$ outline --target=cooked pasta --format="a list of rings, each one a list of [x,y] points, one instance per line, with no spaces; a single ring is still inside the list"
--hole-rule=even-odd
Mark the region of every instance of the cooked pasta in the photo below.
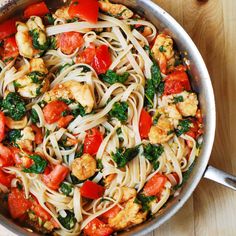
[[[0,87],[1,101],[0,124],[0,191],[8,196],[8,206],[11,216],[25,225],[44,233],[73,236],[83,234],[91,236],[105,236],[141,223],[151,215],[157,213],[185,182],[199,152],[202,140],[203,128],[201,113],[196,93],[192,91],[188,76],[190,69],[169,35],[156,29],[154,25],[125,6],[104,1],[90,0],[72,0],[70,4],[50,13],[44,2],[34,4],[25,9],[24,17],[13,23],[11,31],[6,30],[5,36],[1,36]],[[84,10],[89,5],[91,9]]]

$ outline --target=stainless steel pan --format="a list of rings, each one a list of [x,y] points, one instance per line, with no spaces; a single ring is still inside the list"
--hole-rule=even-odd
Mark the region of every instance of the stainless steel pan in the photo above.
[[[208,165],[208,161],[211,153],[214,139],[216,119],[214,95],[210,78],[204,62],[197,48],[189,36],[179,24],[164,10],[155,4],[150,0],[116,0],[112,2],[122,3],[136,10],[140,14],[144,16],[153,23],[160,29],[164,29],[169,31],[177,44],[179,49],[187,51],[189,59],[191,63],[191,70],[193,78],[191,82],[194,90],[198,92],[204,119],[205,131],[203,148],[189,179],[181,191],[180,195],[169,202],[166,207],[159,212],[155,217],[150,220],[132,228],[128,231],[119,233],[122,235],[144,235],[158,227],[171,217],[181,208],[191,195],[201,179],[203,177],[213,180],[221,184],[236,190],[236,177],[235,177]],[[2,0],[0,4],[0,21],[10,16],[15,14],[27,5],[37,1],[23,0]],[[28,232],[24,229],[16,224],[6,216],[0,215],[0,223],[18,235],[25,235],[29,236],[38,235],[38,234]],[[56,8],[63,4],[63,0],[48,0],[46,4],[52,8]]]

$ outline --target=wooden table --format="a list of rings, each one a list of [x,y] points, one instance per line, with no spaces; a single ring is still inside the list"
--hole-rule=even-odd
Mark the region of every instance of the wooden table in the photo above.
[[[217,112],[217,127],[215,144],[210,162],[211,164],[228,172],[236,173],[236,145],[234,142],[236,139],[236,58],[236,0],[210,0],[201,2],[194,0],[154,0],[174,17],[186,30],[190,35],[198,47],[207,65],[212,79],[216,98]],[[207,180],[202,180],[191,198],[180,211],[171,220],[147,236],[211,236],[236,236],[236,222],[235,218],[236,206],[236,193]],[[0,227],[0,234],[4,236],[13,236],[9,231]]]

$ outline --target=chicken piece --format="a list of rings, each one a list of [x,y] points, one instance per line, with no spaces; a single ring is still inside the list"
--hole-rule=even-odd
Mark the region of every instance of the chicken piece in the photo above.
[[[96,161],[91,155],[87,154],[83,154],[80,158],[77,158],[73,161],[71,166],[72,170],[72,174],[80,180],[85,180],[93,176],[96,172]]]
[[[114,178],[118,175],[114,173],[109,175],[105,178],[105,186],[108,186],[114,179]]]
[[[167,67],[169,64],[169,66],[173,64],[174,60],[174,59],[173,41],[170,36],[163,34],[159,34],[156,38],[155,42],[151,50],[156,61],[158,62],[162,73],[166,74]]]
[[[127,201],[132,198],[135,198],[137,194],[136,190],[134,188],[124,187],[126,186],[122,187],[121,186],[122,194],[123,194],[121,200],[118,202],[123,203]],[[117,192],[114,196],[115,199],[117,199],[117,197],[118,193]]]
[[[81,84],[80,82],[74,81],[68,81],[57,85],[51,90],[45,94],[44,100],[47,102],[57,100],[60,98],[69,99],[74,100],[81,104],[85,109],[86,113],[88,113],[92,111],[94,104],[94,100],[92,92],[89,85],[87,84]]]
[[[182,117],[179,111],[177,110],[176,105],[172,104],[173,105],[169,105],[165,107],[164,106],[165,113],[168,114],[168,117],[173,119],[178,120],[182,119]]]
[[[150,27],[146,26],[145,26],[143,31],[142,34],[144,37],[147,37],[152,34],[152,29]]]
[[[24,128],[21,132],[21,138],[17,140],[16,139],[16,144],[20,146],[22,149],[27,150],[31,152],[33,151],[33,144],[32,144],[35,139],[35,135],[31,127],[28,126]]]
[[[182,115],[186,117],[189,116],[195,116],[198,108],[198,102],[197,95],[194,93],[190,93],[186,91],[180,94],[182,95],[184,99],[183,102],[180,102],[176,105],[179,111]]]
[[[55,18],[59,18],[67,20],[71,19],[71,18],[68,12],[69,8],[70,7],[63,6],[65,7],[61,7],[61,8],[56,10],[55,15],[54,13]]]
[[[147,212],[141,212],[142,205],[141,207],[141,205],[134,202],[135,198],[132,198],[126,203],[124,209],[119,212],[116,216],[108,219],[108,223],[112,228],[116,230],[120,230],[130,226],[133,225],[142,223],[146,218],[147,214]]]
[[[24,116],[21,120],[17,121],[14,120],[7,116],[6,115],[5,120],[6,126],[11,129],[22,129],[26,127],[28,121],[27,116]]]
[[[42,52],[47,49],[48,43],[45,28],[40,17],[36,16],[32,16],[25,24],[21,22],[17,22],[17,24],[16,42],[18,46],[20,55],[27,58],[39,57]]]
[[[30,60],[30,73],[21,78],[16,80],[14,84],[18,93],[22,96],[28,98],[34,98],[41,94],[41,93],[46,92],[49,86],[49,81],[46,75],[48,71],[42,58],[35,58]]]
[[[125,6],[121,4],[115,4],[111,3],[108,1],[99,1],[99,6],[101,10],[105,12],[110,14],[111,15],[120,19],[128,19],[132,17],[133,16],[133,12]]]
[[[151,127],[151,128],[148,135],[149,139],[152,144],[160,144],[164,143],[168,141],[174,136],[174,131],[173,133],[174,127],[172,123],[171,125],[171,122],[166,117],[162,115],[158,120],[157,124]]]

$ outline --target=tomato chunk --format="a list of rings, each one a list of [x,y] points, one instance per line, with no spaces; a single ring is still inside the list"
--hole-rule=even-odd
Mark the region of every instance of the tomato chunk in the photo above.
[[[102,45],[96,48],[96,53],[94,57],[91,65],[95,70],[98,73],[96,74],[101,74],[106,73],[106,72],[109,68],[112,62],[111,55],[109,51],[109,50],[108,46],[104,45]]]
[[[17,19],[15,18],[14,18],[7,20],[0,24],[0,40],[1,40],[16,33],[17,31],[16,27],[16,23]]]
[[[1,54],[3,61],[6,61],[7,60],[16,58],[19,54],[19,52],[18,47],[16,43],[15,36],[11,36],[13,37],[6,38],[4,41],[3,48],[3,52],[2,50]]]
[[[31,127],[33,131],[35,134],[35,143],[37,144],[41,144],[43,142],[43,138],[42,129],[33,124],[32,123]]]
[[[11,151],[10,148],[9,148],[5,146],[1,143],[0,144],[0,167],[2,167],[13,166],[14,164],[13,156]]]
[[[68,12],[71,18],[77,17],[91,23],[97,23],[98,19],[98,14],[99,8],[98,1],[96,0],[72,0],[71,4],[70,4]]]
[[[164,175],[157,173],[145,184],[144,189],[144,194],[147,196],[159,196],[164,188],[165,184],[167,180],[167,177]]]
[[[5,116],[3,112],[0,112],[0,141],[1,143],[4,138],[5,136]]]
[[[183,71],[174,71],[165,78],[164,95],[176,94],[181,92],[185,90],[191,90],[191,88],[188,77],[187,73]]]
[[[65,111],[68,111],[69,109],[68,105],[62,101],[60,101],[56,100],[49,103],[43,108],[43,112],[45,120],[48,124],[51,124],[56,122],[62,117],[62,113]]]
[[[9,188],[11,186],[11,182],[14,177],[15,177],[14,175],[5,173],[4,171],[0,169],[0,183],[5,186]]]
[[[39,217],[44,221],[48,221],[52,218],[50,214],[45,210],[44,209],[39,203],[37,199],[33,196],[32,199],[33,199],[32,202],[31,210]]]
[[[42,175],[42,181],[50,188],[54,190],[57,190],[59,187],[61,183],[66,177],[68,175],[69,171],[68,167],[67,167],[63,165],[56,165],[52,171],[48,174],[47,175],[45,174]]]
[[[74,116],[72,115],[67,115],[69,116],[61,117],[58,121],[58,127],[62,128],[66,128],[69,124],[74,118]]]
[[[88,47],[81,53],[80,54],[77,58],[76,61],[78,63],[82,63],[91,64],[96,53],[96,49],[94,44],[92,43],[90,43],[89,47]]]
[[[101,215],[99,218],[104,222],[107,223],[109,218],[112,218],[116,216],[121,210],[121,208],[117,205],[115,206]]]
[[[98,129],[94,128],[90,131],[92,132],[88,132],[85,138],[84,143],[84,153],[87,153],[91,155],[95,155],[97,152],[103,140],[103,136]]]
[[[81,196],[91,199],[97,199],[103,196],[105,190],[104,187],[98,184],[88,180],[89,181],[84,182],[84,183],[80,190],[81,194]]]
[[[84,234],[88,236],[108,236],[112,234],[114,230],[108,225],[103,222],[97,218],[95,218],[86,225],[84,229]]]
[[[148,112],[146,110],[142,109],[140,117],[139,126],[139,130],[141,138],[148,138],[148,134],[151,128],[152,124],[152,118]]]
[[[13,219],[19,218],[19,217],[23,216],[26,212],[26,211],[30,209],[31,205],[31,204],[30,200],[26,199],[25,196],[24,192],[20,190],[17,188],[12,188],[12,189],[8,196],[8,207],[11,215]]]
[[[67,33],[62,33],[57,36],[57,47],[59,47],[63,53],[68,54],[72,54],[76,49],[81,47],[84,43],[84,40],[81,34],[77,32],[65,32]]]
[[[24,14],[24,18],[30,18],[32,16],[40,16],[40,17],[45,15],[50,12],[49,11],[49,10],[45,3],[46,2],[38,2],[40,3],[36,3],[29,6],[25,9]]]

